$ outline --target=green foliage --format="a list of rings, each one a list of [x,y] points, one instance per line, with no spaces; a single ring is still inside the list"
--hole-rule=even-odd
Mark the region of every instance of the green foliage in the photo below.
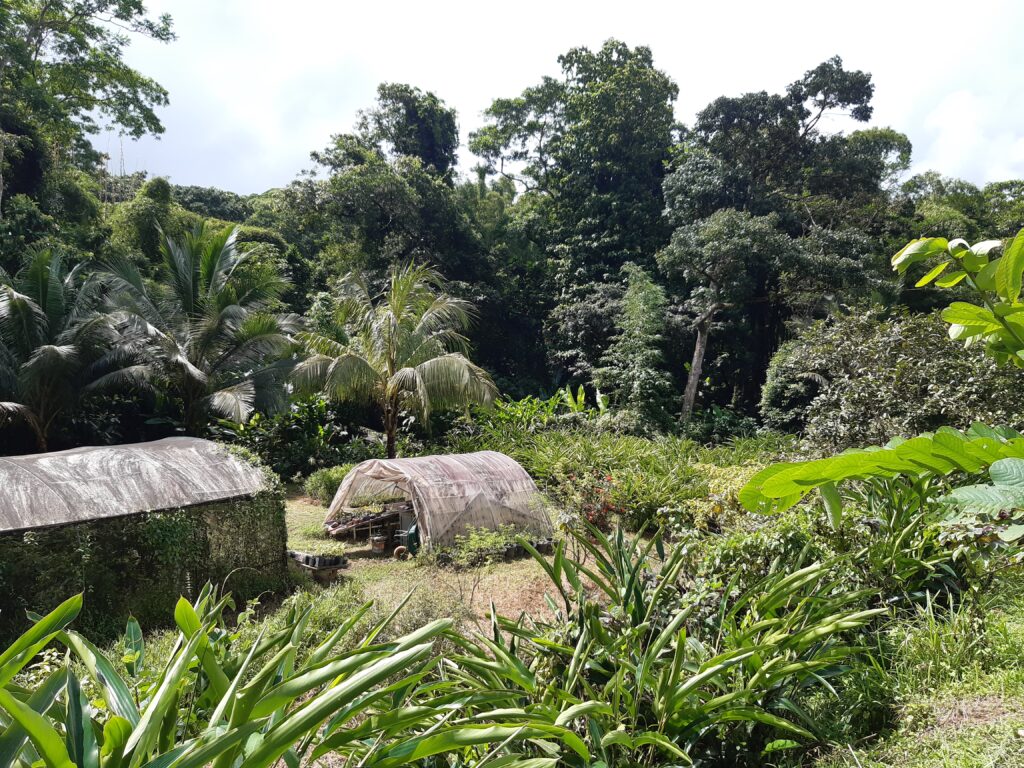
[[[356,464],[351,463],[320,469],[309,475],[303,486],[305,493],[317,500],[320,504],[327,506],[331,503],[343,479]]]
[[[364,139],[378,146],[384,143],[395,155],[416,157],[426,166],[443,175],[450,173],[457,161],[456,153],[459,141],[456,113],[434,94],[408,85],[395,83],[382,83],[378,88],[378,107],[361,114],[360,127]]]
[[[378,457],[381,452],[379,448],[354,434],[358,414],[320,398],[293,398],[286,410],[267,416],[257,412],[244,424],[222,421],[213,429],[218,438],[244,447],[256,454],[262,462],[283,478],[294,478],[309,475],[321,469],[347,462],[357,462]]]
[[[833,452],[860,445],[884,443],[895,435],[907,437],[946,426],[966,428],[974,421],[1021,426],[1024,422],[1024,409],[1019,408],[1016,394],[1024,383],[1024,377],[1016,370],[1000,367],[974,351],[949,342],[937,315],[893,315],[857,311],[813,324],[773,356],[761,398],[761,415],[767,427],[790,432],[803,432],[808,446],[816,452]]]
[[[23,422],[29,426],[40,450],[45,451],[56,420],[71,409],[89,389],[99,386],[105,368],[117,367],[117,361],[109,358],[118,338],[112,319],[99,311],[99,302],[93,284],[83,285],[75,271],[67,272],[62,255],[49,250],[27,251],[24,266],[12,279],[0,272],[0,428],[10,421]]]
[[[519,533],[513,525],[506,524],[494,529],[470,527],[465,534],[457,536],[453,546],[437,551],[434,557],[436,562],[449,564],[458,568],[471,568],[505,561],[517,553],[523,555],[527,554],[518,542]]]
[[[298,319],[291,315],[274,315],[270,309],[288,285],[274,268],[245,270],[247,255],[236,250],[237,229],[231,228],[210,234],[201,226],[180,241],[167,237],[162,243],[163,271],[160,283],[146,284],[137,268],[120,258],[102,266],[102,278],[112,289],[111,302],[124,337],[118,353],[133,364],[101,379],[105,383],[147,389],[153,386],[179,405],[179,422],[193,434],[199,434],[212,414],[238,422],[246,422],[255,408],[274,410],[284,395],[283,382],[293,365],[286,355],[293,350],[290,334],[298,329]]]
[[[162,261],[161,247],[165,238],[181,239],[203,222],[202,218],[187,211],[172,201],[171,185],[164,178],[154,178],[144,184],[132,200],[120,204],[115,207],[110,217],[111,243],[115,251],[131,259],[145,274],[150,275],[158,268]]]
[[[996,460],[988,468],[992,483],[956,487],[939,502],[951,506],[957,513],[947,522],[957,528],[964,527],[972,536],[990,536],[995,534],[1004,542],[1017,543],[1024,539],[1024,459],[1015,457]]]
[[[627,287],[622,304],[622,311],[616,320],[617,333],[601,360],[602,366],[594,371],[594,383],[608,393],[609,401],[616,410],[628,410],[636,412],[656,429],[664,429],[672,423],[668,408],[672,392],[671,378],[664,370],[664,359],[661,347],[666,319],[666,299],[664,290],[653,282],[648,274],[634,265],[627,265],[622,268],[627,280]]]
[[[788,444],[787,438],[770,435],[754,438],[739,438],[720,448],[702,448],[689,440],[675,437],[643,438],[613,430],[606,432],[591,427],[530,430],[513,423],[501,429],[485,427],[478,435],[453,436],[449,448],[454,451],[497,450],[516,459],[558,507],[566,512],[565,525],[575,525],[579,517],[599,512],[599,517],[620,515],[626,527],[637,529],[660,518],[663,510],[683,509],[692,499],[701,498],[706,492],[706,479],[692,467],[702,462],[717,465],[740,464],[750,461],[766,461],[778,456]]]
[[[858,610],[853,604],[861,595],[839,594],[819,564],[791,574],[778,573],[715,613],[707,626],[697,619],[697,604],[678,585],[684,563],[682,550],[664,551],[659,538],[628,540],[621,532],[609,537],[591,528],[572,538],[580,556],[570,557],[560,541],[551,560],[532,552],[552,582],[551,617],[492,618],[491,636],[459,641],[462,653],[451,658],[452,673],[475,689],[503,690],[499,706],[523,708],[540,722],[576,725],[591,751],[607,766],[691,762],[726,765],[758,765],[763,752],[814,740],[813,724],[801,721],[797,702],[828,678],[840,676],[856,651],[842,637],[863,628],[880,610]],[[588,583],[600,597],[591,598]]]
[[[1024,304],[1021,300],[1022,281],[1024,277],[1024,229],[1006,247],[1001,257],[993,258],[991,254],[1003,245],[1000,240],[988,240],[970,245],[963,239],[948,240],[941,237],[914,239],[892,257],[893,268],[902,274],[915,265],[937,257],[938,263],[916,282],[916,288],[934,283],[941,288],[951,288],[963,283],[970,288],[981,305],[956,300],[942,312],[942,319],[950,325],[949,334],[953,340],[963,340],[965,344],[982,343],[987,354],[1000,364],[1010,363],[1024,369]]]
[[[498,392],[489,375],[465,356],[469,346],[461,332],[467,327],[473,310],[472,304],[444,293],[440,276],[428,267],[411,264],[391,270],[387,290],[374,296],[362,277],[352,273],[339,286],[340,301],[333,334],[306,332],[299,336],[309,356],[297,366],[293,377],[300,392],[321,391],[330,398],[374,404],[382,413],[388,458],[395,458],[397,433],[402,412],[412,412],[428,423],[432,411],[480,405],[489,406]]]
[[[1001,458],[1024,457],[1024,436],[1011,429],[994,429],[978,423],[965,432],[945,427],[932,434],[924,434],[908,440],[901,438],[892,439],[885,447],[851,450],[835,456],[818,460],[776,463],[755,475],[739,497],[741,501],[750,511],[775,512],[790,508],[815,489],[852,481],[891,478],[901,476],[923,481],[938,479],[957,473],[975,474]]]
[[[487,125],[470,136],[470,148],[484,159],[489,172],[512,176],[514,168],[521,168],[520,179],[539,208],[538,237],[550,260],[559,307],[548,318],[548,344],[553,363],[574,376],[588,378],[614,328],[593,309],[607,300],[606,281],[628,261],[650,268],[652,255],[665,239],[661,187],[675,127],[671,106],[679,90],[669,77],[655,67],[651,51],[643,47],[631,48],[618,40],[608,40],[600,49],[576,48],[559,57],[563,78],[546,78],[517,97],[496,99],[486,111]]]

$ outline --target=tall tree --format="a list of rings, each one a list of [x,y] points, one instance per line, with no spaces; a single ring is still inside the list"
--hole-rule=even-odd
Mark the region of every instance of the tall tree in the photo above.
[[[468,325],[473,307],[467,302],[444,293],[440,275],[429,268],[412,264],[391,269],[386,290],[375,296],[361,275],[348,275],[338,288],[339,308],[334,335],[308,332],[300,335],[309,356],[298,365],[293,376],[300,391],[322,391],[334,398],[373,402],[380,410],[385,432],[388,459],[396,457],[396,440],[402,411],[411,411],[427,420],[433,410],[477,404],[490,405],[497,392],[489,375],[464,356],[469,346],[463,332]]]
[[[766,291],[772,277],[777,274],[794,249],[790,238],[778,231],[776,216],[760,217],[733,210],[721,210],[698,222],[677,228],[670,243],[657,257],[663,273],[683,283],[680,293],[686,297],[681,306],[688,314],[696,337],[682,402],[682,421],[690,421],[695,406],[711,332],[718,317],[728,311],[748,321],[750,305],[767,299]]]
[[[669,77],[655,67],[649,48],[633,48],[611,39],[598,50],[574,48],[559,58],[563,79],[547,78],[517,98],[496,100],[486,112],[488,124],[471,137],[471,149],[484,158],[488,170],[514,177],[529,193],[540,197],[542,227],[538,233],[552,266],[557,304],[548,320],[549,340],[553,362],[572,376],[588,376],[614,330],[608,317],[595,317],[592,308],[609,297],[608,284],[614,282],[625,262],[651,267],[655,251],[667,241],[668,230],[662,216],[662,184],[676,126],[672,106],[679,90]],[[584,339],[575,330],[584,325],[594,332]]]
[[[10,152],[18,153],[25,137],[13,137],[5,128],[7,119],[26,119],[41,130],[53,156],[74,163],[92,163],[99,157],[88,143],[88,136],[98,131],[102,122],[113,124],[132,137],[164,130],[154,109],[167,103],[167,93],[159,84],[130,67],[123,59],[131,34],[164,41],[174,38],[169,15],[150,18],[141,0],[6,0],[0,7],[0,211]]]
[[[192,434],[200,434],[211,414],[243,423],[257,406],[268,411],[280,403],[284,395],[283,383],[291,367],[292,334],[298,330],[298,317],[272,313],[277,301],[289,285],[271,264],[259,264],[248,270],[247,255],[236,249],[237,227],[211,233],[202,226],[178,241],[165,236],[161,247],[162,271],[157,282],[145,283],[137,267],[122,258],[104,266],[105,278],[113,291],[111,301],[126,340],[119,352],[132,363],[103,378],[102,384],[124,384],[157,389],[179,405],[181,424]]]
[[[384,147],[397,156],[415,157],[441,175],[447,177],[456,164],[459,139],[456,112],[434,94],[406,84],[383,83],[378,86],[376,107],[362,112],[359,121],[359,132],[366,142],[377,147]]]
[[[662,347],[667,315],[667,299],[664,289],[655,283],[645,271],[632,264],[626,264],[621,271],[626,275],[627,286],[622,302],[622,310],[615,322],[617,333],[594,373],[594,383],[608,393],[613,404],[619,409],[630,411],[640,416],[648,426],[658,429],[670,426],[671,420],[667,407],[672,391],[672,380],[666,371]]]
[[[97,310],[98,300],[92,284],[82,280],[81,275],[67,272],[61,255],[49,249],[36,249],[26,253],[24,267],[12,278],[0,272],[0,427],[11,421],[22,422],[30,427],[40,451],[48,450],[55,421],[74,407],[88,389],[95,387],[118,337],[109,317]]]

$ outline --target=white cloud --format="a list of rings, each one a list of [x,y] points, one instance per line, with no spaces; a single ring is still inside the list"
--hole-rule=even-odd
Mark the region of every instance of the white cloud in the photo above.
[[[480,123],[480,113],[496,96],[513,95],[545,74],[557,74],[556,56],[575,45],[597,46],[609,36],[652,48],[656,62],[681,86],[676,115],[685,122],[714,97],[752,90],[778,90],[836,52],[848,66],[872,72],[877,87],[875,124],[889,125],[908,134],[914,143],[916,165],[962,175],[978,182],[1024,174],[1021,143],[1024,109],[1013,107],[1010,96],[1024,91],[1024,68],[1014,65],[1014,34],[1024,20],[1024,8],[1008,0],[979,0],[968,7],[955,2],[909,3],[736,2],[709,4],[636,0],[629,3],[525,0],[512,5],[460,2],[329,3],[322,0],[163,0],[149,5],[174,16],[179,40],[166,46],[142,41],[130,48],[128,61],[169,88],[172,104],[161,113],[167,130],[162,139],[124,144],[126,170],[145,169],[183,183],[210,184],[247,193],[286,183],[309,164],[308,153],[325,145],[330,134],[350,129],[357,110],[372,103],[377,82],[405,81],[435,92],[458,109],[463,136]],[[973,116],[954,125],[943,121],[944,104],[968,104]],[[98,142],[118,163],[118,140],[103,139]],[[464,151],[464,169],[473,162]]]

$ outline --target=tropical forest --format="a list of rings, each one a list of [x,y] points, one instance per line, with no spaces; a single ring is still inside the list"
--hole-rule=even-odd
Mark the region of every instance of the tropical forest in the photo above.
[[[884,105],[932,91],[896,79],[887,46],[912,60],[987,55],[955,38],[965,7],[945,14],[946,41],[892,28],[851,57],[840,22],[785,57],[800,62],[779,82],[776,64],[743,53],[680,70],[683,53],[649,45],[680,9],[626,24],[536,31],[543,58],[523,38],[483,62],[464,54],[449,93],[428,63],[399,69],[400,39],[376,52],[392,69],[352,64],[352,77],[316,91],[248,105],[267,113],[294,108],[294,130],[272,139],[299,153],[286,175],[248,183],[271,158],[252,148],[230,104],[259,92],[231,93],[229,56],[200,40],[238,37],[255,58],[274,58],[244,36],[300,10],[315,27],[320,4],[238,6],[239,25],[215,5],[131,0],[0,0],[0,768],[669,768],[989,768],[1024,768],[1024,296],[1024,130],[1008,107],[998,133],[960,107],[931,112],[924,130]],[[207,55],[224,66],[207,74],[223,106],[187,116],[150,61],[187,69]],[[935,166],[930,135],[945,130],[982,154],[986,142],[1016,142],[1004,164]],[[306,146],[298,102],[349,98],[366,97]],[[171,146],[176,131],[234,149],[228,164],[208,167]],[[452,58],[471,14],[452,8],[435,56]],[[294,66],[345,53],[296,42]],[[375,7],[378,24],[410,31],[404,10]],[[484,83],[487,99],[476,111],[461,106],[467,81]],[[693,91],[719,93],[691,109]]]

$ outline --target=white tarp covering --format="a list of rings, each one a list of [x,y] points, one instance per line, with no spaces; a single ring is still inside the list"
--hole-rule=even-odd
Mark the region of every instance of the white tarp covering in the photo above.
[[[370,460],[359,464],[346,475],[329,509],[328,519],[332,519],[345,508],[356,506],[370,500],[401,496],[412,502],[423,547],[450,545],[470,527],[493,529],[508,524],[539,537],[552,535],[552,525],[541,495],[532,479],[518,463],[506,455],[491,450],[467,454],[454,454],[387,460]]]
[[[260,470],[228,452],[222,445],[196,438],[174,437],[157,441],[108,447],[90,447],[50,453],[0,458],[0,532],[64,524],[149,511],[171,509],[255,494],[263,488],[264,478]]]

